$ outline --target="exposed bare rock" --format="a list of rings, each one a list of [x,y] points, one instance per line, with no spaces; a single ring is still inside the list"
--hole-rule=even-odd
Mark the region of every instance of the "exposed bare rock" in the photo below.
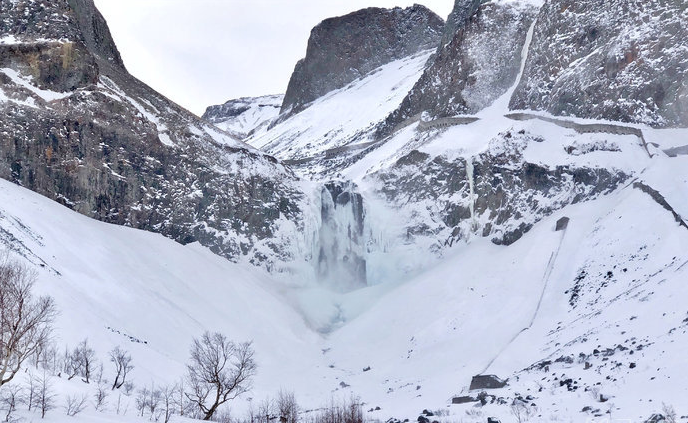
[[[688,3],[681,0],[642,1],[638,0],[584,1],[574,0],[551,0],[544,5],[539,16],[524,76],[511,102],[511,109],[545,110],[553,114],[649,124],[655,126],[688,126]]]
[[[288,86],[281,111],[297,111],[310,102],[335,89],[341,88],[385,64],[411,55],[420,51],[435,47],[439,42],[444,24],[443,20],[424,6],[416,5],[405,9],[397,8],[392,9],[368,8],[341,17],[331,18],[322,22],[312,30],[308,44],[306,57],[297,63]]]

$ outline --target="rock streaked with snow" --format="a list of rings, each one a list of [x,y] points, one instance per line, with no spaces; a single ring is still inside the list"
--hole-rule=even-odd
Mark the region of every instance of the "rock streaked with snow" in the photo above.
[[[209,106],[206,110],[202,117],[218,127],[243,139],[251,135],[258,130],[264,129],[272,123],[278,116],[284,97],[283,95],[268,95],[270,96],[250,97],[230,100],[220,105]]]
[[[640,123],[655,126],[688,126],[688,29],[685,24],[688,20],[688,4],[682,1],[664,0],[648,2],[629,0],[595,1],[556,0],[546,2],[539,15],[532,47],[523,78],[511,102],[511,108],[541,110],[557,115]]]
[[[378,138],[387,136],[403,121],[426,112],[433,118],[466,114],[474,114],[490,105],[502,95],[516,82],[521,61],[521,55],[528,30],[536,15],[538,8],[528,0],[486,2],[478,7],[476,2],[458,1],[447,25],[448,30],[453,28],[452,37],[439,48],[434,59],[396,111],[390,115],[377,131]]]
[[[439,41],[444,21],[426,7],[417,4],[405,9],[397,8],[392,9],[372,8],[363,9],[344,16],[328,19],[313,28],[308,43],[306,57],[297,63],[287,89],[281,111],[297,112],[301,110],[304,106],[331,91],[342,87],[385,64],[436,46]]]
[[[301,212],[304,196],[292,172],[264,153],[259,152],[173,103],[127,73],[122,65],[104,21],[90,0],[68,2],[3,0],[0,16],[2,38],[14,42],[0,44],[0,106],[3,116],[0,126],[0,150],[0,176],[54,199],[85,215],[108,222],[159,232],[182,243],[199,242],[233,261],[247,260],[279,271],[299,255],[291,246],[302,223]]]

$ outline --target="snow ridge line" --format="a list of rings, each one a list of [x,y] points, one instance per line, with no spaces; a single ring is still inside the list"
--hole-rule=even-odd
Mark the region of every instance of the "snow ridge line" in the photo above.
[[[633,188],[638,189],[647,194],[657,203],[663,207],[667,211],[671,212],[676,222],[681,226],[688,230],[688,226],[683,219],[666,200],[660,193],[651,187],[642,182],[633,182]]]

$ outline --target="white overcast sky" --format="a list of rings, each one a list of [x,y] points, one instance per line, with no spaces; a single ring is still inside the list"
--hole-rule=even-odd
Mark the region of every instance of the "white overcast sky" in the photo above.
[[[454,0],[299,0],[94,0],[97,6],[106,19],[126,66],[131,73],[168,97],[197,114],[202,114],[206,106],[221,103],[233,98],[283,93],[296,62],[305,55],[308,37],[313,26],[328,17],[338,16],[366,7],[375,6],[380,7],[409,6],[414,3],[422,3],[446,19],[452,8]]]

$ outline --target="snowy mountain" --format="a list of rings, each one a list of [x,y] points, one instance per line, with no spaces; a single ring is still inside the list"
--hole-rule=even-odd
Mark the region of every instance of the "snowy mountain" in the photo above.
[[[301,223],[302,196],[293,173],[272,158],[248,146],[231,135],[195,116],[157,93],[126,72],[103,19],[90,0],[58,1],[2,1],[0,12],[0,107],[4,115],[0,125],[1,139],[0,176],[54,199],[85,215],[104,221],[162,233],[182,243],[199,242],[233,261],[248,260],[270,267],[288,258],[285,245],[291,243],[293,232]]]
[[[209,106],[202,117],[212,123],[219,128],[231,133],[244,140],[248,136],[259,130],[264,129],[272,123],[278,116],[284,97],[283,95],[270,95],[252,98],[242,98],[234,100],[230,100],[221,105]]]
[[[308,43],[306,57],[298,62],[289,82],[282,107],[282,112],[298,112],[307,104],[333,90],[343,87],[354,80],[389,62],[403,58],[435,46],[438,40],[445,21],[424,6],[415,5],[406,9],[396,8],[392,9],[368,8],[344,16],[328,19],[322,22],[312,30]]]
[[[688,132],[685,109],[686,59],[682,2],[523,0],[459,0],[444,26],[425,8],[366,10],[324,22],[313,30],[306,58],[296,68],[286,96],[243,98],[208,108],[202,121],[127,75],[103,19],[87,0],[65,2],[3,1],[0,51],[1,127],[0,242],[39,271],[38,291],[52,295],[61,311],[57,324],[58,345],[74,345],[87,336],[100,358],[116,345],[127,345],[137,366],[132,376],[137,387],[174,383],[183,376],[192,338],[206,329],[223,331],[238,341],[253,340],[259,369],[250,393],[230,403],[234,419],[282,389],[295,391],[306,421],[331,400],[359,395],[369,421],[417,422],[667,421],[686,421],[688,317],[684,299],[688,293]],[[121,415],[112,403],[103,413],[90,408],[75,421],[140,421],[133,413]],[[95,387],[54,375],[59,392],[93,395]],[[383,46],[388,55],[342,54],[341,48],[357,44]],[[622,67],[603,67],[628,44],[635,46]],[[415,34],[399,38],[412,46],[389,50],[389,36]],[[135,395],[117,398],[135,408]],[[55,410],[46,420],[60,422],[65,419]],[[327,67],[306,66],[326,57]]]

